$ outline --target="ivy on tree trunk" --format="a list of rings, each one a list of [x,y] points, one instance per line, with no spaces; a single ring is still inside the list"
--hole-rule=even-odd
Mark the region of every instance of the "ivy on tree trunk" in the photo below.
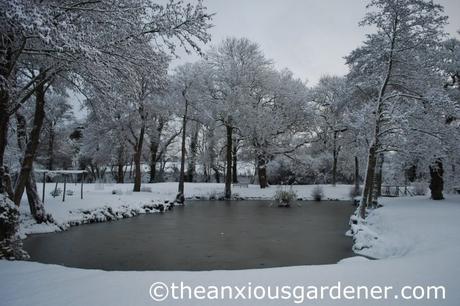
[[[444,199],[443,192],[444,183],[443,178],[443,164],[441,160],[437,159],[434,164],[429,167],[430,172],[431,180],[429,187],[431,191],[431,199],[436,200],[442,200]]]

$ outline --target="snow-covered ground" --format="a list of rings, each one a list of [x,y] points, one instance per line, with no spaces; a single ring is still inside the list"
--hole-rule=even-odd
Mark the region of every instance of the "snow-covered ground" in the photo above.
[[[25,195],[21,204],[21,235],[58,231],[73,225],[82,223],[97,222],[128,217],[143,213],[156,212],[152,206],[174,200],[177,194],[177,183],[165,183],[143,184],[141,188],[151,190],[151,192],[132,192],[133,184],[84,184],[84,200],[80,199],[80,185],[71,183],[65,188],[74,192],[72,196],[67,195],[64,203],[61,196],[54,197],[50,194],[55,188],[55,183],[47,183],[45,191],[45,210],[52,215],[56,224],[36,224],[28,210],[27,200]],[[188,199],[218,197],[223,195],[224,184],[210,183],[185,183],[185,194]],[[233,187],[233,196],[248,199],[273,199],[273,195],[280,187],[275,185],[262,190],[258,185],[250,185],[246,187]],[[347,185],[338,185],[334,188],[330,185],[322,185],[325,199],[342,200],[351,200],[349,195],[351,186]],[[292,187],[297,193],[298,198],[305,199],[312,199],[311,193],[314,186],[299,186]],[[42,184],[38,184],[38,188],[41,193]],[[59,183],[58,188],[63,189],[63,185]],[[116,194],[111,193],[116,190]]]
[[[384,207],[371,212],[368,217],[363,231],[359,231],[355,236],[355,252],[375,258],[384,258],[410,256],[447,251],[458,252],[460,245],[460,195],[450,195],[446,201],[433,201],[421,196],[395,199],[391,198],[384,198],[380,200]]]
[[[175,272],[146,271],[142,272],[112,272],[78,269],[28,262],[16,262],[0,261],[0,305],[7,305],[155,305],[294,305],[298,303],[320,305],[460,305],[460,221],[460,196],[449,196],[445,201],[431,201],[423,197],[383,199],[384,207],[377,209],[370,214],[365,225],[355,238],[362,254],[378,258],[380,260],[370,260],[363,257],[354,257],[332,265],[305,266],[278,268],[231,271]],[[327,290],[324,300],[311,301],[300,297],[300,292],[293,289],[291,299],[268,300],[248,299],[248,291],[237,299],[230,300],[196,299],[176,300],[170,297],[160,304],[152,300],[148,290],[154,282],[162,282],[168,285],[183,282],[185,286],[217,286],[221,285],[251,288],[258,286],[292,286],[305,286],[336,286],[340,281],[342,289],[346,286],[393,286],[388,291],[388,300],[364,299],[362,294],[360,300],[339,299],[332,299]],[[433,290],[430,299],[407,300],[402,297],[401,290],[405,286],[445,286],[445,300],[434,300]],[[98,205],[121,203],[126,200],[111,201],[109,197],[96,194],[110,192],[111,188],[107,187],[103,190],[88,191],[87,199],[93,196],[101,201]],[[212,187],[198,185],[188,185],[188,192],[209,192]],[[267,198],[274,188],[259,192],[252,188],[239,194],[254,195],[263,193]],[[164,190],[164,197],[173,196],[175,189],[171,186],[153,185]],[[155,192],[138,196],[140,201],[153,197],[160,200],[163,195]],[[63,204],[48,202],[48,210],[54,212],[54,205],[71,205],[79,200],[72,200]],[[348,193],[348,186],[335,188],[336,195]],[[406,288],[403,295],[411,296],[414,292]],[[310,187],[298,187],[301,191],[307,194]],[[414,291],[420,297],[420,287]],[[185,288],[184,295],[188,298],[188,292]],[[425,294],[430,291],[424,287]]]

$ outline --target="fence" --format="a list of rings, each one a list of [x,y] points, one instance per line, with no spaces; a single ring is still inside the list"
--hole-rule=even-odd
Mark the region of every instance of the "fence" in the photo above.
[[[408,186],[396,186],[386,185],[382,185],[381,194],[382,192],[381,196],[387,197],[391,197],[410,196],[414,196],[413,192],[410,190]]]

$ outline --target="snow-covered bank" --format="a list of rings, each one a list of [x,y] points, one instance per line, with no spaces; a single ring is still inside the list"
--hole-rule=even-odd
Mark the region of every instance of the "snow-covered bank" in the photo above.
[[[84,270],[27,262],[16,262],[0,261],[0,304],[13,306],[26,305],[151,305],[156,303],[149,297],[149,288],[152,283],[160,281],[167,284],[184,282],[188,286],[200,285],[207,286],[227,285],[232,286],[243,286],[249,283],[253,286],[285,285],[296,286],[335,286],[339,281],[343,285],[378,285],[393,286],[389,300],[334,300],[330,298],[313,304],[328,305],[458,305],[460,301],[460,266],[458,262],[460,255],[460,196],[450,196],[447,200],[434,202],[421,197],[385,199],[385,206],[374,211],[368,218],[368,227],[378,235],[378,239],[370,243],[364,254],[382,258],[378,260],[368,260],[362,257],[345,260],[336,265],[305,266],[256,270],[185,272],[108,272],[96,270]],[[294,305],[294,299],[273,301],[252,299],[224,300],[189,300],[179,301],[168,299],[161,305]],[[407,300],[393,297],[399,294],[403,286],[446,286],[446,300]],[[307,305],[311,301],[303,301]]]
[[[358,225],[356,229],[354,251],[359,254],[377,258],[401,257],[440,251],[446,251],[460,246],[460,227],[459,223],[460,211],[460,195],[448,195],[446,200],[440,201],[433,201],[424,196],[401,198],[380,198],[383,207],[371,211],[364,224]]]
[[[72,196],[67,195],[64,203],[61,196],[53,197],[50,193],[55,187],[54,182],[46,185],[45,201],[45,210],[54,217],[55,224],[37,224],[31,216],[28,210],[27,200],[25,196],[21,205],[21,223],[20,230],[23,237],[28,234],[58,231],[65,229],[70,226],[85,223],[100,222],[129,217],[144,213],[157,212],[156,206],[162,204],[169,203],[175,199],[177,192],[177,183],[167,183],[143,184],[143,188],[151,190],[151,192],[132,193],[133,184],[84,184],[84,200],[80,199],[80,184],[68,184],[66,189],[74,192]],[[198,199],[219,198],[223,193],[224,185],[213,183],[185,183],[185,194],[187,199]],[[279,186],[262,189],[257,185],[250,185],[246,187],[233,187],[233,193],[235,197],[245,199],[264,199],[271,200]],[[338,185],[334,187],[330,185],[323,185],[325,199],[334,200],[349,200],[350,185]],[[291,187],[297,192],[298,198],[306,200],[312,199],[311,193],[314,185],[300,185]]]

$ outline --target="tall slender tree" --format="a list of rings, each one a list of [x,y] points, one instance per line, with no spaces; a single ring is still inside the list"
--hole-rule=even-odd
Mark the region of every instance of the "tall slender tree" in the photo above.
[[[377,29],[376,33],[368,35],[363,47],[358,48],[346,58],[351,70],[350,76],[354,78],[362,87],[373,88],[370,101],[375,107],[371,115],[374,124],[372,137],[368,155],[367,167],[362,200],[360,206],[360,216],[365,218],[365,210],[368,205],[377,206],[377,191],[375,187],[377,158],[382,151],[394,149],[387,140],[397,131],[396,125],[396,117],[391,110],[403,100],[408,102],[421,100],[421,93],[415,92],[412,80],[417,76],[417,68],[421,63],[415,53],[434,48],[439,44],[446,18],[442,13],[442,7],[430,1],[416,0],[371,0],[368,5],[369,11],[360,25],[370,25]]]

